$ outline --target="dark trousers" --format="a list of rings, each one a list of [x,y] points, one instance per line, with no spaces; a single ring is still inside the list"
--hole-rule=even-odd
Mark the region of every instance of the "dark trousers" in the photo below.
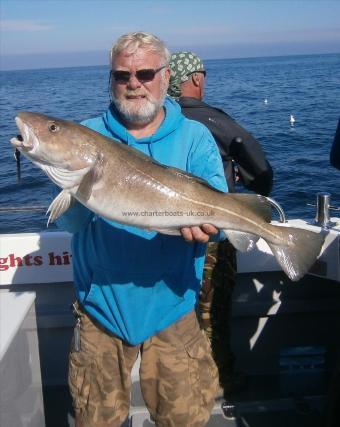
[[[231,326],[232,294],[236,281],[236,251],[229,241],[209,242],[207,250],[198,310],[201,325],[210,341],[214,358],[219,372],[219,378],[220,386],[223,388],[225,397],[229,397],[232,387],[232,377],[234,365],[234,356],[231,349]]]

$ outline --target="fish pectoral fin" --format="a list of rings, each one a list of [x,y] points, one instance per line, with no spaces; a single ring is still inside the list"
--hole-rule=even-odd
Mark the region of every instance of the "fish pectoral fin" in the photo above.
[[[76,196],[80,198],[80,199],[84,201],[88,201],[91,195],[93,186],[101,177],[101,172],[99,172],[99,168],[92,167],[84,176],[83,176],[76,193]]]
[[[71,194],[67,191],[63,190],[52,202],[48,208],[46,215],[49,214],[48,222],[47,223],[47,227],[58,218],[71,206],[74,199]]]
[[[231,244],[235,247],[235,249],[239,250],[242,252],[246,252],[252,250],[259,239],[259,236],[249,233],[231,230],[223,230]]]

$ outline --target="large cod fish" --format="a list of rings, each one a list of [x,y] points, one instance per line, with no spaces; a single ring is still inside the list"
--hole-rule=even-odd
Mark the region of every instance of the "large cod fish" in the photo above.
[[[49,221],[53,221],[68,209],[73,199],[77,200],[95,213],[114,221],[168,234],[180,234],[180,228],[210,223],[223,230],[232,244],[241,251],[250,249],[260,236],[267,242],[279,264],[291,280],[296,281],[306,274],[315,261],[321,249],[324,239],[322,235],[307,230],[270,224],[271,218],[271,205],[265,197],[257,195],[241,194],[226,194],[216,190],[203,180],[178,169],[165,166],[124,144],[119,143],[81,125],[31,112],[20,112],[16,118],[16,123],[22,135],[11,139],[11,143],[23,154],[46,173],[53,182],[63,189],[49,207],[50,216]]]

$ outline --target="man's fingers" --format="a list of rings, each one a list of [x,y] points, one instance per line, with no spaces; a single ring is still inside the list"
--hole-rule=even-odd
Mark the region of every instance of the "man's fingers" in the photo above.
[[[192,237],[193,235],[193,240],[198,241],[202,243],[204,243],[208,242],[209,238],[209,234],[207,234],[199,227],[198,227],[194,226],[196,227],[191,227]]]
[[[202,243],[205,243],[209,241],[209,239],[210,235],[215,234],[219,231],[218,230],[217,228],[210,224],[204,224],[200,227],[199,226],[189,227],[185,227],[181,229],[181,233],[183,238],[187,241],[189,242],[198,241]]]
[[[193,240],[192,232],[190,227],[183,227],[180,231],[182,235],[182,236],[186,241],[190,242],[194,241]]]
[[[203,224],[201,227],[201,228],[205,233],[209,235],[216,234],[218,233],[218,229],[214,226],[211,224]]]

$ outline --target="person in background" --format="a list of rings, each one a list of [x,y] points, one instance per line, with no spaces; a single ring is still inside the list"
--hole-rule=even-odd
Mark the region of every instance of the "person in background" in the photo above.
[[[147,407],[157,426],[200,427],[207,423],[214,404],[218,386],[218,374],[207,338],[200,328],[195,312],[202,277],[207,240],[218,230],[210,224],[180,230],[183,236],[170,236],[109,221],[76,202],[73,206],[57,220],[58,226],[73,233],[72,244],[74,277],[77,299],[74,308],[77,319],[69,364],[69,383],[76,415],[76,427],[119,427],[128,416],[131,390],[131,370],[138,354],[141,353],[140,380],[142,393]],[[113,101],[102,116],[85,120],[82,124],[120,143],[125,144],[168,166],[179,168],[205,179],[219,191],[227,191],[222,162],[213,137],[206,127],[183,116],[177,103],[166,96],[170,74],[169,64],[170,54],[163,42],[155,36],[147,33],[137,32],[121,36],[111,49],[110,93]]]
[[[170,63],[171,75],[168,94],[178,101],[183,113],[186,117],[203,123],[212,133],[217,143],[222,158],[229,191],[234,191],[236,180],[247,189],[266,196],[270,193],[273,183],[273,171],[260,145],[253,136],[221,109],[213,107],[202,101],[205,91],[206,71],[202,60],[194,53],[184,51],[172,54]],[[236,279],[236,253],[234,247],[227,241],[209,243],[208,247],[198,310],[201,323],[211,342],[214,357],[218,367],[220,384],[224,391],[224,397],[229,401],[232,391],[240,387],[245,381],[244,376],[234,374],[234,356],[232,352],[230,340],[231,302]]]
[[[340,352],[339,352],[336,366],[332,375],[330,382],[326,404],[325,427],[337,427],[339,423],[339,417],[338,412],[340,405]],[[340,118],[338,121],[337,127],[331,149],[330,154],[330,164],[334,167],[340,170]]]
[[[331,165],[340,170],[340,119],[339,119],[336,131],[330,153],[330,161]]]

